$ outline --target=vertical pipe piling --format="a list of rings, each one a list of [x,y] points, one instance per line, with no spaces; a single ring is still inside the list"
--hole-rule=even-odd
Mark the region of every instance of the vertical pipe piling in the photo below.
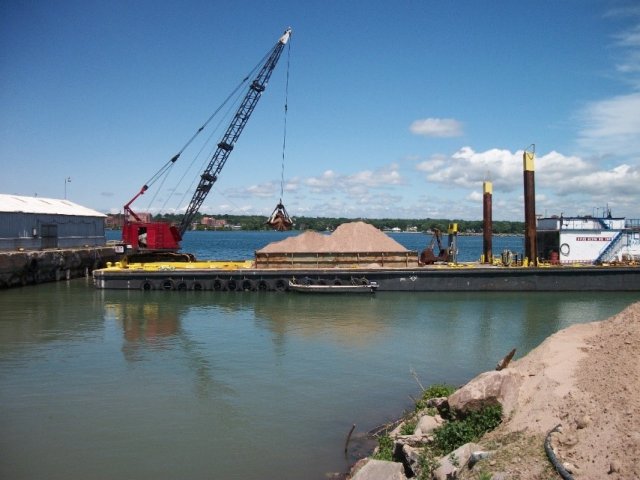
[[[483,184],[483,253],[484,263],[490,264],[493,263],[492,252],[492,182],[486,180]]]
[[[535,152],[532,148],[532,151],[523,151],[524,200],[525,218],[525,250],[524,255],[528,260],[530,265],[537,265],[536,227],[535,202],[535,189],[534,166],[534,158]]]

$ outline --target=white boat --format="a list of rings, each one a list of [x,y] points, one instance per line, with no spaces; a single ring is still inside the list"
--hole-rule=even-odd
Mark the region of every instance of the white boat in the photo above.
[[[593,216],[569,217],[559,216],[537,219],[537,245],[539,258],[553,263],[564,264],[598,264],[612,262],[627,262],[640,260],[640,220],[628,219],[621,217],[613,217],[609,211],[601,217]]]
[[[353,283],[351,284],[328,284],[324,285],[320,284],[304,284],[298,283],[294,280],[289,280],[289,290],[302,293],[332,293],[330,294],[339,293],[374,293],[379,285],[375,282],[368,282],[360,284]]]

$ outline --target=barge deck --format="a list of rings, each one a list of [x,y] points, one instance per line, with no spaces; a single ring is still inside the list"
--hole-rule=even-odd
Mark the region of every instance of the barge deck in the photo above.
[[[640,291],[640,265],[606,265],[602,266],[554,265],[533,267],[515,266],[506,267],[474,263],[401,268],[281,268],[275,269],[255,268],[253,261],[212,261],[210,262],[174,263],[116,264],[93,272],[94,286],[100,289],[154,290],[173,291],[211,291],[240,292],[245,291],[284,292],[290,290],[289,281],[294,280],[317,285],[347,285],[357,281],[377,283],[379,292],[390,291],[452,291],[461,292],[484,291]]]

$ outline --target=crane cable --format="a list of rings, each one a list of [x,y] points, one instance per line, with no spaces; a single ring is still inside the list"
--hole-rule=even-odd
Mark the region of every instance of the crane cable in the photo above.
[[[290,55],[291,43],[289,41],[287,51],[287,65],[286,74],[285,93],[284,116],[284,127],[283,140],[282,153],[281,176],[280,201],[279,203],[282,204],[282,200],[284,189],[284,180],[285,158],[286,146],[287,124],[288,102],[289,75],[290,65]]]
[[[146,182],[145,186],[150,186],[162,177],[163,177],[160,188],[156,189],[154,194],[150,200],[148,209],[150,209],[158,194],[161,190],[168,176],[169,172],[181,155],[191,144],[197,137],[219,113],[222,109],[233,97],[238,95],[238,92],[243,85],[246,84],[270,54],[272,49],[265,53],[261,59],[223,101],[218,107],[200,127],[196,131],[177,153],[167,162]],[[202,148],[191,162],[191,167],[202,151]],[[184,175],[180,178],[179,183],[184,179]],[[166,207],[166,200],[162,208]],[[172,196],[168,195],[167,200]]]

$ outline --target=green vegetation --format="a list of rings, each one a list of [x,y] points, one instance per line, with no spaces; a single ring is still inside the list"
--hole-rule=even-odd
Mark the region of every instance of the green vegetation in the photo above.
[[[413,435],[414,432],[418,422],[417,418],[413,418],[405,420],[399,432],[403,435]]]
[[[301,231],[308,230],[322,231],[333,230],[343,223],[361,220],[371,224],[380,229],[400,228],[403,232],[411,227],[415,227],[419,233],[437,228],[446,234],[449,223],[457,223],[459,234],[482,232],[482,220],[436,219],[427,218],[419,219],[395,219],[391,218],[379,219],[357,219],[342,217],[308,217],[302,216],[294,218],[294,229]],[[267,217],[255,215],[204,215],[200,213],[194,217],[194,222],[199,223],[204,216],[214,217],[218,220],[225,220],[228,225],[239,225],[242,230],[267,230],[271,229],[265,223]],[[493,234],[522,234],[524,229],[524,222],[498,221],[493,221]],[[174,214],[163,214],[154,216],[154,219],[177,223],[182,219],[182,215]],[[202,224],[198,229],[206,229]]]
[[[442,425],[433,431],[433,441],[424,445],[420,453],[419,462],[420,472],[419,479],[431,479],[431,473],[439,466],[438,460],[445,455],[449,455],[449,459],[454,466],[460,461],[451,453],[464,444],[477,441],[486,433],[494,429],[501,423],[502,409],[500,405],[489,406],[460,418],[456,418],[447,412],[439,412],[449,419]],[[428,401],[433,398],[448,397],[457,389],[453,386],[444,384],[434,384],[424,390],[420,399],[416,404],[416,411],[425,409]],[[394,440],[386,433],[378,438],[378,450],[372,457],[379,460],[398,461],[394,456]],[[400,431],[401,435],[412,435],[417,425],[418,417],[417,412],[410,412],[405,418]],[[433,414],[437,413],[434,407]]]
[[[393,461],[394,447],[394,442],[389,435],[384,435],[378,438],[378,450],[373,456],[373,458],[378,460]]]
[[[420,455],[420,479],[426,480],[431,478],[431,473],[439,466],[438,459],[445,455],[449,454],[449,459],[453,465],[457,465],[459,461],[453,454],[454,450],[467,443],[479,440],[484,434],[494,429],[500,424],[502,411],[500,406],[489,406],[477,412],[471,413],[463,419],[452,419],[433,431],[434,441],[424,446]]]
[[[437,453],[444,454],[451,452],[463,445],[470,442],[477,441],[481,436],[497,427],[501,423],[502,409],[500,405],[495,405],[486,407],[476,412],[472,412],[462,419],[455,419],[444,424],[433,431],[434,439],[433,448]]]
[[[422,410],[427,407],[427,401],[433,398],[447,397],[453,393],[456,389],[454,386],[445,384],[433,384],[423,391],[421,398],[417,401],[416,406],[416,410]]]

